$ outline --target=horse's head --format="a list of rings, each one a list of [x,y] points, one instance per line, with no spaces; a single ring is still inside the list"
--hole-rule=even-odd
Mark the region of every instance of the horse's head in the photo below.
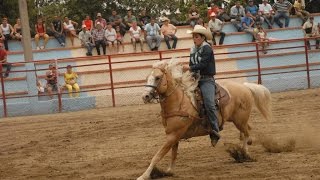
[[[143,94],[142,96],[144,103],[149,103],[158,95],[160,95],[165,94],[168,88],[167,77],[167,72],[165,68],[161,68],[158,67],[154,68],[153,69],[149,75],[147,77],[147,84],[145,85],[145,89]]]

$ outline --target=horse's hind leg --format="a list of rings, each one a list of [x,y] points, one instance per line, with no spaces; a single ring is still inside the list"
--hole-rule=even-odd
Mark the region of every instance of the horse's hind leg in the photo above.
[[[175,167],[175,160],[176,162],[178,148],[179,142],[176,143],[176,144],[172,146],[172,152],[171,161],[167,170],[168,173],[172,173]]]
[[[233,121],[233,122],[238,129],[239,129],[240,133],[240,139],[243,133],[243,149],[246,154],[248,154],[248,145],[247,147],[250,138],[249,135],[249,130],[250,128],[247,123],[247,119],[246,121],[241,121],[241,119],[238,119],[238,121]]]

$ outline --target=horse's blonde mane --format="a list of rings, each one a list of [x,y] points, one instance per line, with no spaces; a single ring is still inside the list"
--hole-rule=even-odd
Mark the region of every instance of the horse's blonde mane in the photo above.
[[[170,60],[157,62],[153,64],[153,68],[163,68],[167,71],[171,73],[173,78],[175,82],[176,83],[182,87],[184,91],[189,97],[194,105],[195,105],[195,103],[194,90],[197,88],[198,84],[198,79],[195,79],[190,71],[184,72],[183,73],[181,62],[175,58],[173,58]]]

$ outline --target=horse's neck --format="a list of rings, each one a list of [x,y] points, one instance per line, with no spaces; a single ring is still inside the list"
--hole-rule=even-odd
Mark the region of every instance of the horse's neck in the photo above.
[[[175,111],[181,111],[183,107],[188,106],[190,106],[185,103],[189,103],[192,107],[191,101],[187,98],[189,98],[185,93],[181,86],[177,85],[174,81],[170,73],[168,73],[167,76],[167,90],[165,94],[163,96],[164,100],[160,102],[162,110],[165,113],[169,113]]]

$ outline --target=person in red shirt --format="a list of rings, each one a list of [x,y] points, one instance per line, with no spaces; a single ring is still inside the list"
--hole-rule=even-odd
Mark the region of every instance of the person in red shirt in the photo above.
[[[44,24],[42,18],[39,18],[37,21],[36,25],[35,26],[36,35],[35,36],[35,42],[37,50],[41,49],[45,49],[46,46],[48,42],[49,38],[48,34],[46,34],[46,27],[45,22]],[[44,40],[44,42],[43,46],[39,47],[39,43],[41,36]]]
[[[93,28],[93,22],[90,17],[91,16],[87,15],[86,16],[85,20],[82,21],[82,25],[86,25],[88,31],[92,32]]]
[[[219,7],[213,3],[211,3],[210,7],[212,7],[208,10],[207,15],[208,19],[210,19],[210,15],[212,14],[213,11],[217,16],[219,13]]]
[[[7,68],[5,73],[4,78],[8,77],[9,75],[9,73],[11,69],[11,64],[7,62],[7,53],[5,49],[4,50],[4,46],[1,42],[0,45],[0,65],[1,63],[2,67],[6,67]],[[2,71],[0,75],[2,76]]]

